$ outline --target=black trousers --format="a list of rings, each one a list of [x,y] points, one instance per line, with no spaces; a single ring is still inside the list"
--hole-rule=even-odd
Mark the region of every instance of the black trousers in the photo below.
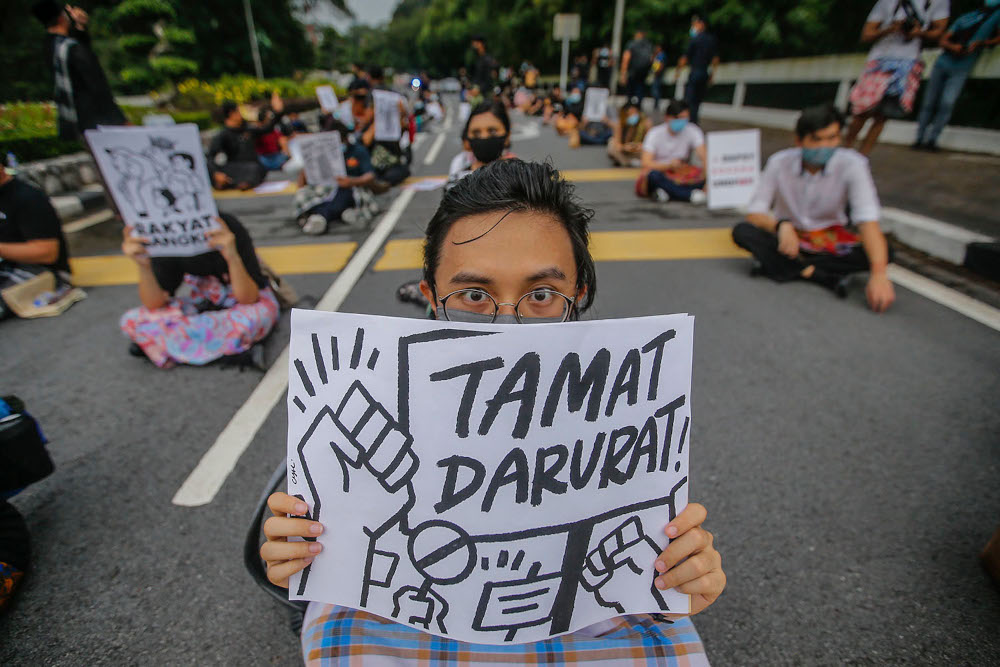
[[[764,274],[778,282],[786,282],[800,278],[802,270],[811,265],[816,267],[815,271],[822,274],[840,277],[857,272],[867,271],[870,267],[867,255],[859,244],[847,255],[835,255],[827,253],[802,252],[798,258],[792,259],[778,252],[778,241],[776,235],[745,221],[734,226],[732,236],[735,243],[749,252],[761,263]],[[892,250],[890,246],[888,260],[892,260]]]

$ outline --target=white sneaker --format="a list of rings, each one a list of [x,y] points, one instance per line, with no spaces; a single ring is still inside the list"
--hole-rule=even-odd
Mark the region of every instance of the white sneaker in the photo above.
[[[655,188],[655,197],[657,201],[663,203],[671,201],[669,195],[666,191],[659,188]]]
[[[354,225],[368,222],[371,218],[367,210],[361,206],[347,209],[341,213],[341,219],[344,223]]]
[[[697,205],[704,204],[707,200],[707,195],[702,189],[696,189],[691,192],[690,202]]]
[[[327,221],[321,214],[311,214],[305,221],[302,227],[302,231],[306,234],[313,235],[321,235],[325,233],[327,229]]]

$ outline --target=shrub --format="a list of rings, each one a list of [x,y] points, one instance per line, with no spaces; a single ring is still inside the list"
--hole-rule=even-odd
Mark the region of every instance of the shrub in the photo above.
[[[188,59],[175,56],[159,56],[150,59],[150,64],[154,72],[168,79],[174,79],[179,77],[197,72],[198,66],[194,61]]]

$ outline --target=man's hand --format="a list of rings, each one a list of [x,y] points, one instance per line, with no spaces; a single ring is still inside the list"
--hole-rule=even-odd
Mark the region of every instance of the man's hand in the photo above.
[[[621,72],[619,78],[619,84],[623,86],[627,85],[627,79],[626,74],[625,72]]]
[[[656,560],[654,567],[660,574],[655,581],[656,587],[661,590],[673,588],[690,596],[691,614],[696,614],[712,604],[723,592],[727,579],[721,563],[721,556],[715,548],[713,534],[701,527],[707,515],[705,507],[697,503],[690,503],[676,518],[667,525],[665,532],[672,541]]]
[[[277,90],[272,92],[271,101],[271,108],[275,113],[279,114],[284,111],[284,104],[282,99]]]
[[[354,186],[354,181],[351,177],[345,176],[337,176],[337,182],[338,186],[342,188],[349,188]]]
[[[233,182],[230,177],[221,171],[217,171],[212,176],[213,184],[216,189],[224,189]]]
[[[89,21],[89,16],[85,10],[75,6],[67,5],[66,10],[78,31],[85,31]]]
[[[884,271],[876,273],[872,273],[866,286],[866,295],[869,306],[874,312],[879,313],[885,312],[894,301],[895,297],[894,288],[886,273]]]
[[[778,250],[781,254],[793,259],[799,256],[799,238],[792,223],[787,222],[783,224],[779,224],[777,236],[778,238]]]
[[[139,266],[146,267],[150,267],[150,258],[146,249],[149,239],[132,235],[133,226],[125,226],[123,232],[122,253],[134,260]]]
[[[206,238],[210,246],[219,251],[227,262],[238,256],[235,236],[220,217],[216,217],[215,220],[218,224],[217,228],[206,233]]]

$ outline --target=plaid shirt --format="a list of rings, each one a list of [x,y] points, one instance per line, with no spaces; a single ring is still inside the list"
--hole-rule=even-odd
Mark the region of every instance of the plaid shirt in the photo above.
[[[304,658],[307,665],[354,667],[385,667],[407,665],[426,667],[470,667],[492,665],[524,665],[533,664],[555,666],[585,664],[626,667],[700,667],[709,665],[700,637],[689,618],[657,621],[650,615],[627,615],[548,640],[521,644],[490,645],[465,643],[429,634],[368,613],[339,606],[314,602],[309,605],[301,638]]]

